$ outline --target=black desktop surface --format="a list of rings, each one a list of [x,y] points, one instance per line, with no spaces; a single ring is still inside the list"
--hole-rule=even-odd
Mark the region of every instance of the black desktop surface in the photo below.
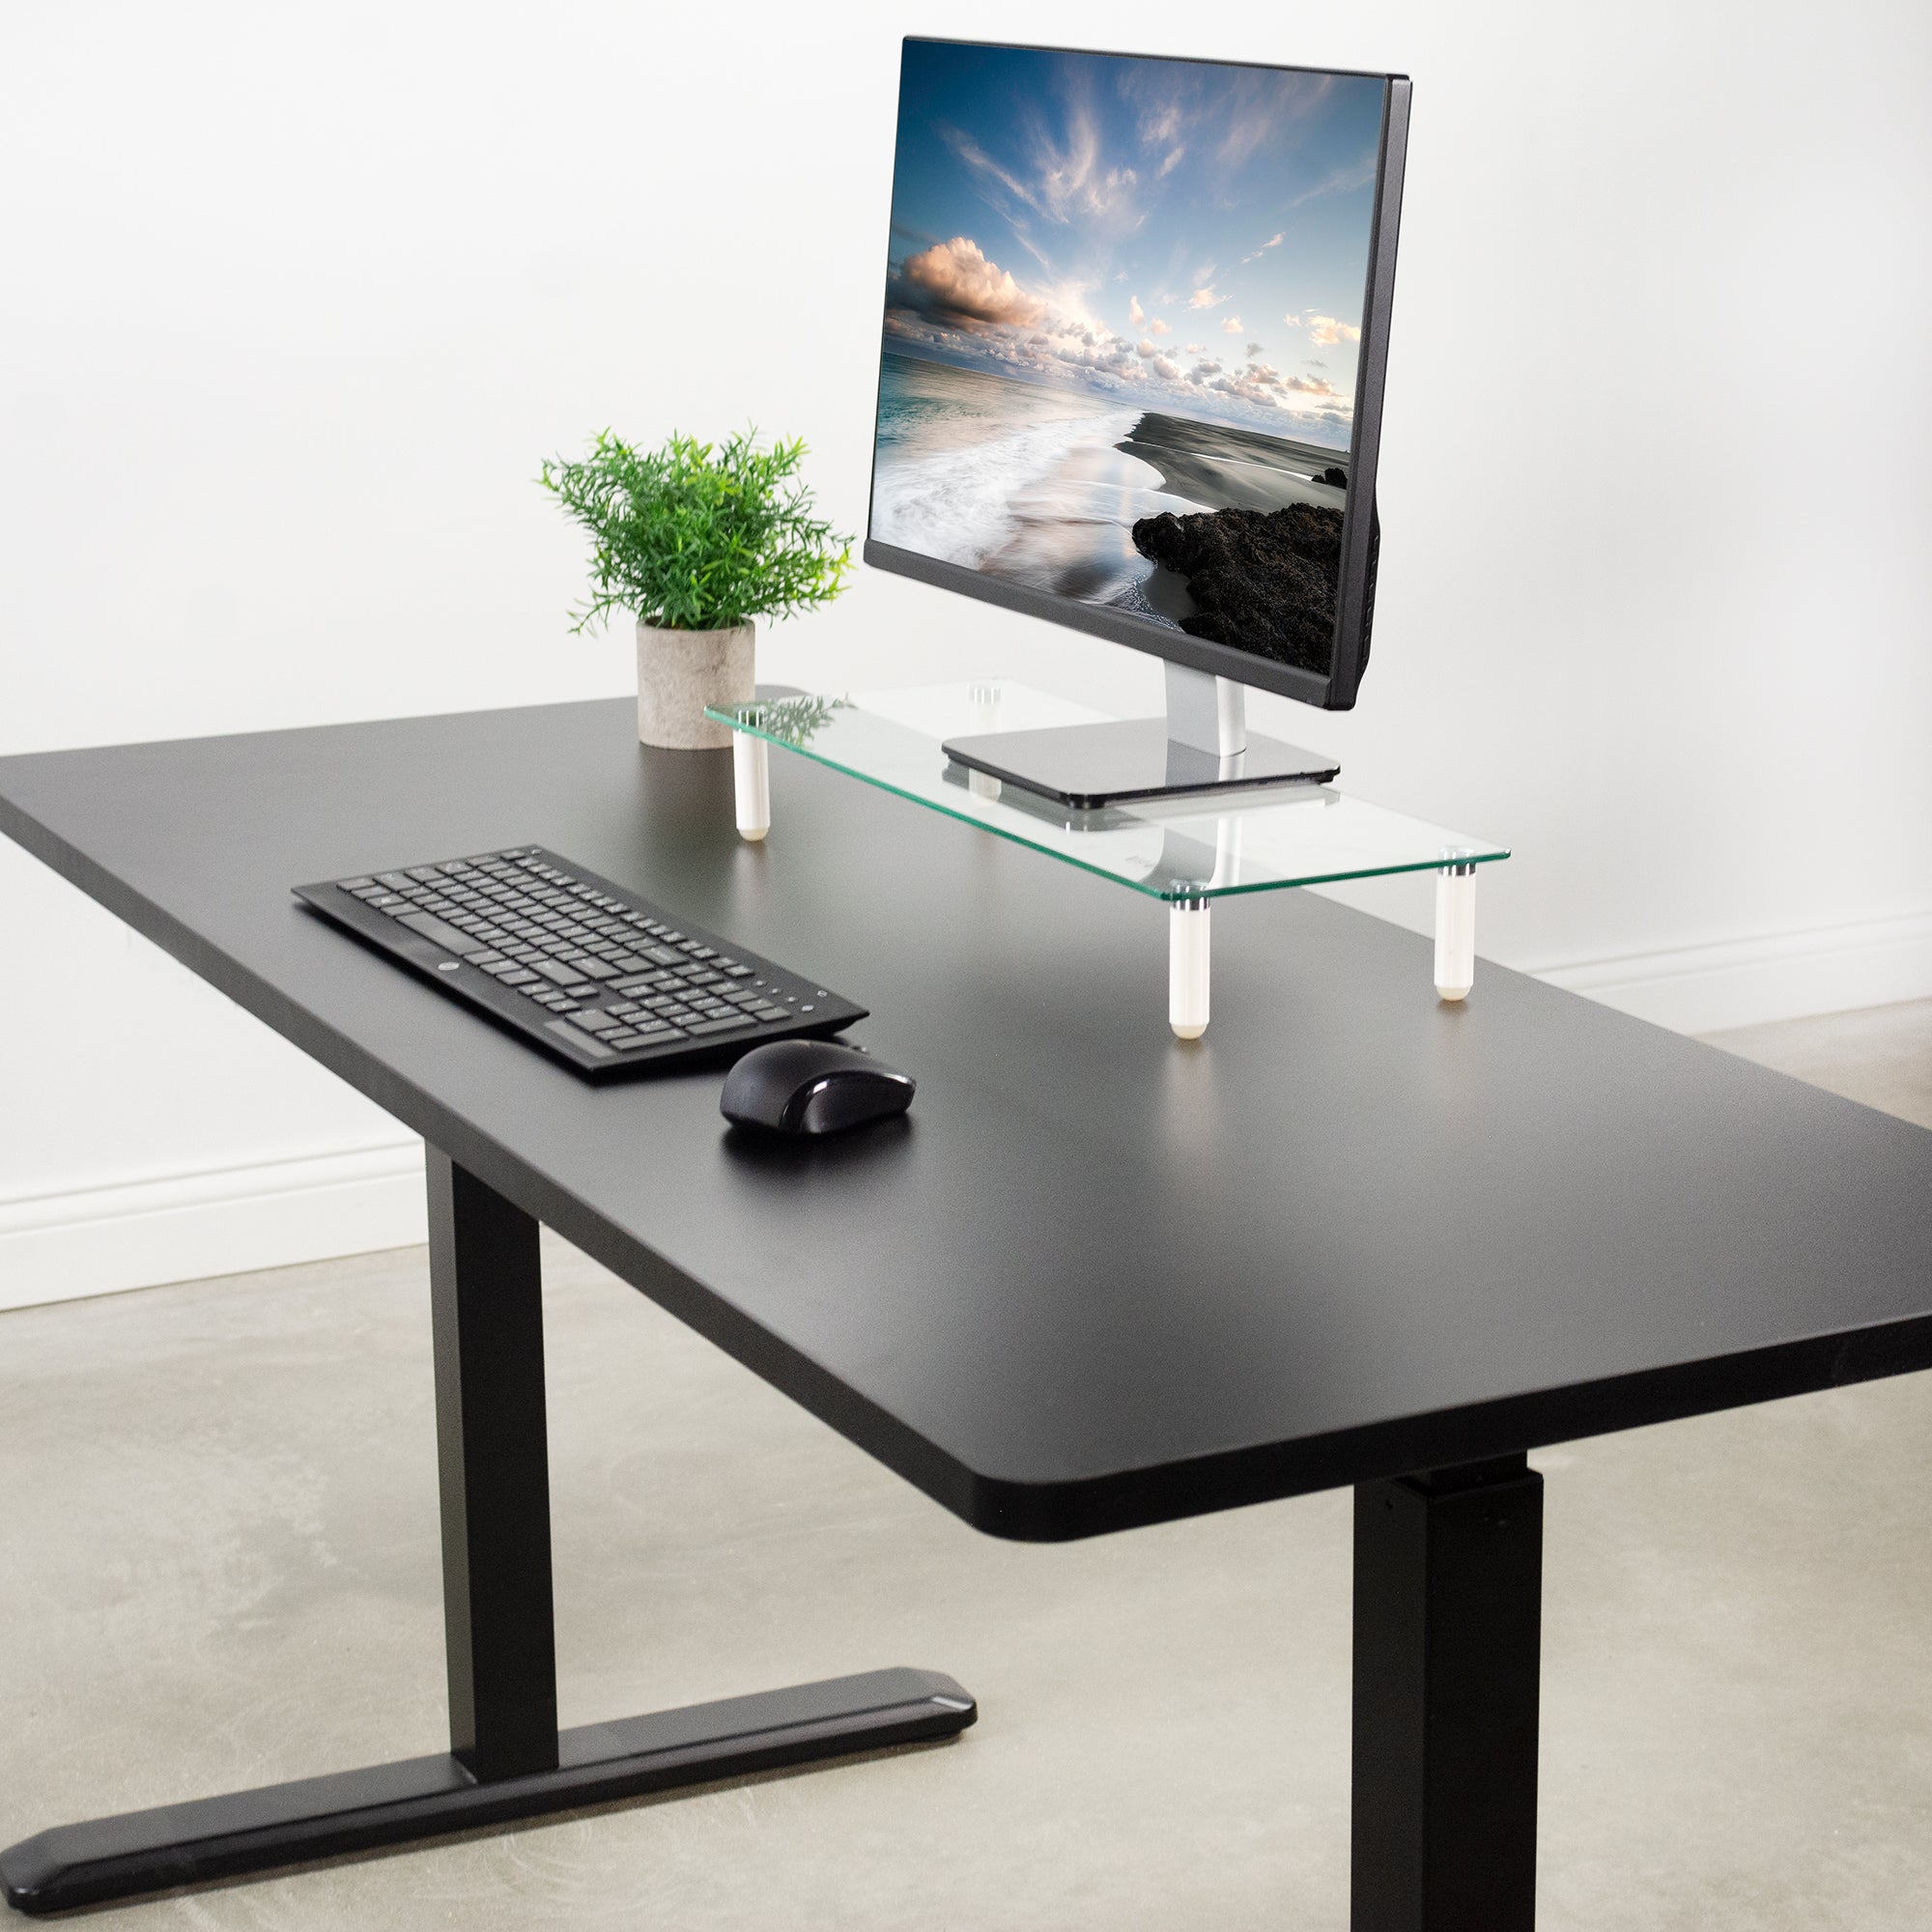
[[[1214,1026],[1199,1046],[1177,1046],[1165,1029],[1163,915],[1133,895],[799,760],[774,759],[775,831],[763,846],[734,835],[729,755],[640,752],[628,701],[617,700],[0,759],[0,827],[466,1166],[971,1522],[1003,1536],[1064,1538],[1391,1474],[1932,1364],[1932,1134],[1488,964],[1465,1008],[1435,1001],[1424,939],[1298,891],[1249,897],[1217,917]],[[911,1118],[826,1145],[744,1142],[719,1119],[717,1069],[592,1089],[303,911],[291,885],[520,842],[540,842],[869,1005],[854,1036],[921,1083]]]

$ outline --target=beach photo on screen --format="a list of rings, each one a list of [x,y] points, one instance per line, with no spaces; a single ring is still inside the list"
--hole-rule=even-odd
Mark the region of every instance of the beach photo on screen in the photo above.
[[[914,41],[905,43],[888,268],[870,529],[874,540],[1050,594],[1102,606],[1321,674],[1329,671],[1384,83],[1373,77]]]

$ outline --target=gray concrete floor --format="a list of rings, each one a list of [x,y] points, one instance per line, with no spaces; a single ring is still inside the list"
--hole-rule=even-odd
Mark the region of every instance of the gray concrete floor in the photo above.
[[[739,1784],[90,1915],[107,1927],[825,1928],[1341,1929],[1347,1924],[1349,1497],[1321,1495],[1065,1548],[1010,1547],[970,1532],[570,1249],[546,1248],[561,1694],[565,1723],[902,1662],[950,1669],[980,1697],[983,1721],[957,1744]],[[9,1559],[0,1574],[0,1843],[51,1823],[437,1749],[443,1720],[425,1257],[405,1251],[0,1316],[0,1495]],[[1582,1443],[1535,1457],[1548,1479],[1541,1859],[1546,1928],[1920,1932],[1932,1918],[1932,1390],[1921,1376]],[[1720,1043],[1932,1124],[1932,1003],[1729,1036]]]

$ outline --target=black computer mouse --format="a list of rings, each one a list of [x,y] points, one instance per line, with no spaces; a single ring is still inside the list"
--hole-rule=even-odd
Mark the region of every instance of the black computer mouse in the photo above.
[[[797,1039],[769,1042],[743,1055],[725,1075],[720,1110],[733,1123],[792,1135],[825,1135],[904,1113],[917,1088],[914,1079],[855,1048],[828,1040]]]

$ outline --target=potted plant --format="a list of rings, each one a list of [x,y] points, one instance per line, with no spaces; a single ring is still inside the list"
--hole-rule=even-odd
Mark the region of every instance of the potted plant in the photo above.
[[[546,460],[540,481],[592,538],[591,591],[572,629],[581,632],[619,610],[637,619],[639,740],[671,749],[718,749],[730,744],[730,731],[704,717],[704,708],[749,701],[754,695],[754,617],[780,618],[830,601],[843,589],[851,565],[850,541],[814,517],[812,495],[797,475],[807,448],[798,438],[759,449],[753,429],[716,446],[675,433],[656,451],[641,452],[607,431],[595,438],[582,461]]]

